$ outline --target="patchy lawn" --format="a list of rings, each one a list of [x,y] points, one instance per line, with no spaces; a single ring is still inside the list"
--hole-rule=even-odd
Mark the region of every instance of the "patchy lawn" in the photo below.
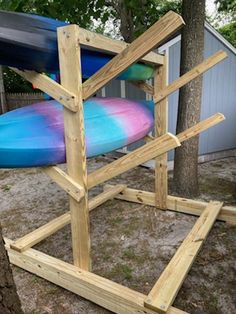
[[[192,216],[168,211],[164,212],[151,207],[117,200],[111,200],[91,212],[92,259],[94,272],[136,290],[147,294],[175,252],[177,248],[188,233],[197,219]],[[208,313],[221,314],[231,314],[236,313],[236,252],[235,248],[236,232],[236,227],[228,225],[222,222],[216,222],[206,242],[196,260],[173,305],[188,312],[197,314]],[[3,229],[4,235],[12,239],[20,237],[56,217],[68,211],[68,196],[44,174],[35,169],[23,170],[0,170],[0,194],[1,200],[0,217]],[[13,267],[14,277],[25,313],[30,314],[64,314],[111,313],[71,293],[21,269]],[[201,195],[200,200],[221,200],[228,204],[236,206],[236,157],[232,157],[199,165]],[[70,226],[67,226],[35,247],[36,248],[66,261],[72,262]],[[110,181],[112,183],[124,183],[131,182],[128,186],[153,191],[154,174],[152,170],[140,167]],[[90,171],[105,164],[112,159],[112,155],[91,160],[89,166]],[[101,187],[97,187],[91,190],[91,197],[102,191]],[[170,172],[170,189],[172,175]]]

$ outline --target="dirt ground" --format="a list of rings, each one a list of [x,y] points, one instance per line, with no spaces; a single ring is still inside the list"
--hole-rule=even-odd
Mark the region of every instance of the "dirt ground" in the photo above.
[[[92,263],[94,272],[136,290],[147,294],[197,219],[192,216],[168,211],[164,212],[151,207],[117,200],[111,200],[91,212]],[[203,248],[197,258],[175,301],[174,306],[191,313],[199,314],[208,313],[221,314],[231,314],[236,313],[236,252],[235,248],[236,228],[221,222],[216,222]],[[35,169],[28,170],[0,170],[0,197],[1,201],[0,218],[5,236],[14,239],[18,238],[67,211],[68,207],[68,196],[44,174]],[[96,313],[100,314],[109,312],[67,291],[14,266],[13,269],[14,277],[25,314],[92,314]],[[228,204],[236,206],[236,157],[232,157],[199,165],[201,195],[200,200],[221,200]],[[67,226],[35,247],[42,251],[70,262],[72,261],[70,226]],[[110,182],[113,183],[130,182],[130,187],[153,191],[154,171],[140,166]],[[105,157],[99,157],[89,162],[90,171],[103,165],[114,157],[110,155]],[[102,188],[98,187],[91,191],[91,197],[101,192]],[[170,190],[172,174],[170,172]]]

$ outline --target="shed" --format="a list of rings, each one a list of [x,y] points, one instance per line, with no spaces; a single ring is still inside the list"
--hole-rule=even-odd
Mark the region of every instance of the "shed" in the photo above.
[[[219,50],[223,50],[227,52],[228,58],[218,64],[203,75],[203,89],[202,102],[201,119],[204,119],[217,112],[222,112],[226,118],[224,122],[216,126],[201,134],[199,151],[200,161],[203,161],[236,155],[236,48],[231,45],[228,41],[211,26],[206,21],[205,26],[205,57],[208,57]],[[178,36],[166,43],[157,50],[160,52],[166,53],[168,58],[168,77],[170,83],[179,76],[180,64],[180,53],[181,35]],[[123,81],[112,81],[110,85],[101,91],[102,96],[111,96],[126,97],[130,99],[142,99],[150,97],[130,84]],[[177,116],[178,98],[178,91],[169,96],[169,131],[175,134]],[[140,144],[136,143],[127,148],[131,150]],[[173,160],[174,153],[169,153],[169,160]]]

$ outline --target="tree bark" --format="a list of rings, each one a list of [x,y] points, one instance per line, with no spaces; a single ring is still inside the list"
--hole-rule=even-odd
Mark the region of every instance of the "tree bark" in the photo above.
[[[185,73],[201,62],[202,62],[204,53],[204,33],[205,11],[205,0],[183,0],[182,5],[182,14],[186,24],[182,31],[181,50],[181,60],[180,71],[181,75]],[[193,197],[199,195],[198,174],[198,147],[199,139],[197,136],[187,141],[182,143],[181,147],[175,150],[174,167],[174,184],[176,193],[186,197]],[[200,119],[200,115],[202,91],[202,75],[180,89],[179,98],[179,102],[177,122],[176,132],[177,134],[197,123]]]
[[[13,278],[12,271],[10,267],[8,256],[4,246],[4,239],[3,241],[1,226],[0,227],[0,313],[5,314],[23,314],[23,312],[21,308],[21,304],[17,293],[15,284]]]
[[[134,28],[134,24],[133,22],[134,18],[132,10],[128,8],[127,3],[123,0],[108,0],[104,3],[108,6],[111,6],[116,12],[120,19],[120,32],[125,42],[130,43],[135,39]]]

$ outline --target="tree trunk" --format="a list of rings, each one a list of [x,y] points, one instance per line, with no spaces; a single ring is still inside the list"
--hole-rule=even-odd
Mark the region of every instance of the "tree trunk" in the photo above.
[[[112,7],[116,12],[120,19],[120,32],[125,42],[130,43],[135,39],[134,28],[134,17],[132,13],[132,11],[127,5],[127,4],[125,0],[120,0],[116,1],[112,0],[108,0],[106,4]]]
[[[4,239],[3,241],[1,226],[0,227],[0,313],[5,314],[23,314],[23,312],[21,308],[21,304],[18,296],[12,274],[12,270],[11,270],[7,253],[4,246]]]
[[[204,53],[204,33],[205,11],[205,0],[183,0],[182,5],[182,14],[186,24],[182,31],[181,50],[181,60],[180,71],[181,75],[185,73],[201,62],[202,62]],[[198,174],[198,145],[199,139],[197,136],[187,141],[182,143],[181,147],[175,150],[174,169],[174,180],[175,192],[183,196],[189,197],[189,196],[193,197],[199,195]],[[200,119],[200,115],[202,91],[202,77],[198,77],[198,78],[181,88],[179,95],[179,103],[176,132],[177,134],[197,123]]]

